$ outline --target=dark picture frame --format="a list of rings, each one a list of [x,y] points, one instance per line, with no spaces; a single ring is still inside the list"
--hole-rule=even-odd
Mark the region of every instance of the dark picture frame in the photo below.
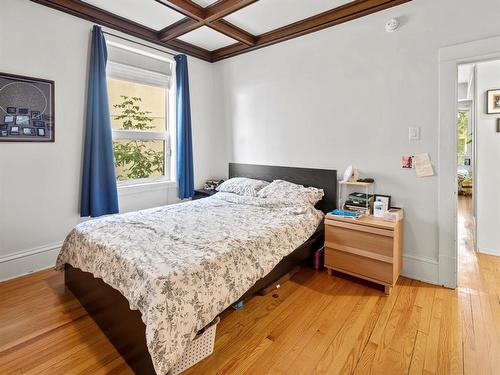
[[[496,131],[498,133],[500,133],[500,118],[497,118],[497,122]]]
[[[3,133],[0,142],[55,142],[55,82],[51,80],[0,72],[0,118],[4,121],[6,116],[12,116],[13,122],[3,121],[1,122],[8,125],[7,134]],[[26,128],[30,128],[30,131],[22,131]],[[38,128],[44,130],[39,133]]]
[[[486,112],[488,114],[500,114],[500,89],[491,89],[493,90],[488,90],[486,94],[486,107],[487,105]]]

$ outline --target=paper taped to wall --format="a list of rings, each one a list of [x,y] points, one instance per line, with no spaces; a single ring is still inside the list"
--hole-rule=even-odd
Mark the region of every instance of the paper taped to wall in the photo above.
[[[413,159],[414,167],[416,171],[416,175],[419,177],[424,177],[433,176],[434,174],[433,168],[431,163],[430,158],[428,153],[424,153],[422,154],[418,154],[413,157]]]

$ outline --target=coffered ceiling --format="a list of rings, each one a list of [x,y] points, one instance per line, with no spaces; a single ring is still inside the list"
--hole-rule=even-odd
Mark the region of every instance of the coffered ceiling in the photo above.
[[[120,31],[208,61],[213,62],[313,32],[345,22],[407,2],[412,0],[218,0],[30,0]]]

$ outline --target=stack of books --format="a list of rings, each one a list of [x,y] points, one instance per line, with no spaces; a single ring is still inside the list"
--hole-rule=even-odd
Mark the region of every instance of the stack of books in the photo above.
[[[367,215],[371,214],[373,205],[373,201],[374,197],[368,194],[355,192],[350,194],[344,204],[344,210],[360,213],[358,214],[367,214]]]
[[[361,216],[359,213],[348,211],[337,209],[334,210],[329,212],[329,214],[336,216],[353,218],[357,218]]]

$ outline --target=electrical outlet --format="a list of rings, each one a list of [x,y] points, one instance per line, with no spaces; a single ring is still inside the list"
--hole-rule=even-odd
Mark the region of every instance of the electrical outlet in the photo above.
[[[412,141],[420,140],[420,127],[409,127],[408,130],[408,138],[411,142]]]

